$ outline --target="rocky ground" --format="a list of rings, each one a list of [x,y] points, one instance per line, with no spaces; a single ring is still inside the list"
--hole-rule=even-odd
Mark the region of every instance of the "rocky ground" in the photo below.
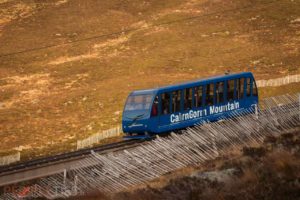
[[[232,200],[236,199],[253,200],[261,199],[270,200],[295,200],[300,199],[300,132],[298,132],[284,134],[277,137],[268,137],[261,146],[243,148],[240,152],[221,157],[211,162],[206,163],[203,167],[185,169],[164,176],[159,179],[149,183],[145,186],[125,192],[117,194],[113,197],[108,197],[102,194],[97,194],[84,198],[88,200],[104,199],[111,200],[124,200],[122,199],[141,200],[165,199],[188,200],[200,199],[207,200]]]

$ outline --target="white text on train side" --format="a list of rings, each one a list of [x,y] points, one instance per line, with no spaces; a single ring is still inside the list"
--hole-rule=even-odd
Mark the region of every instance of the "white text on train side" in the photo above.
[[[217,106],[209,106],[208,108],[201,110],[195,110],[197,111],[191,110],[186,113],[172,114],[170,117],[171,124],[172,123],[176,123],[182,121],[199,118],[202,117],[213,114],[217,114],[220,113],[234,110],[239,108],[239,102],[232,102],[234,103],[229,103],[225,105]]]
[[[210,106],[209,109],[210,112],[208,113],[213,114],[215,114],[228,111],[234,110],[239,108],[239,102],[232,102],[234,103],[229,103],[225,105],[217,106]]]

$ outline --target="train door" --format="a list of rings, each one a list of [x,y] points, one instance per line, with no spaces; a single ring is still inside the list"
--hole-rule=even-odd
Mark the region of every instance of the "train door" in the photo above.
[[[157,94],[154,98],[151,110],[151,117],[150,124],[149,124],[151,132],[155,132],[155,129],[158,125],[159,121],[159,117],[160,103],[161,99],[160,101],[160,96],[158,95]]]
[[[171,93],[169,92],[164,92],[159,95],[160,101],[159,117],[158,126],[159,129],[163,129],[163,125],[164,126],[170,123],[170,120],[169,122],[172,106],[171,97]]]

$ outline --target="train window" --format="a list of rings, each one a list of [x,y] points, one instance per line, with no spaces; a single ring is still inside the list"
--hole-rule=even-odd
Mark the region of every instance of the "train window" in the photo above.
[[[216,102],[218,103],[222,103],[224,100],[224,82],[219,82],[217,83],[216,84]]]
[[[195,107],[201,107],[202,105],[203,89],[203,87],[202,86],[199,86],[194,88],[195,90],[195,95],[194,93],[195,98],[195,102],[194,100],[195,104],[194,102]]]
[[[227,83],[227,99],[228,101],[232,101],[234,98],[234,80],[228,80]]]
[[[158,96],[156,96],[153,103],[151,112],[151,116],[154,117],[158,115],[158,108],[159,100]]]
[[[172,96],[172,110],[173,114],[174,112],[178,112],[180,111],[181,103],[181,91],[179,90],[175,91],[173,91]]]
[[[170,112],[170,94],[168,93],[163,93],[161,97],[161,99],[162,105],[161,103],[162,110],[162,114],[169,114]]]
[[[214,101],[213,103],[214,95],[214,84],[212,83],[207,85],[206,86],[206,101],[205,101],[206,103],[204,104],[209,105],[213,105]]]
[[[149,109],[152,103],[151,101],[152,101],[153,96],[151,95],[145,95],[147,96],[143,99],[144,107],[145,109]]]
[[[253,91],[253,96],[258,96],[257,88],[255,80],[253,78],[253,89],[252,93]]]
[[[129,96],[126,103],[125,110],[126,111],[142,110],[146,110],[150,109],[151,101],[153,96],[151,95],[131,95],[133,96]]]
[[[237,99],[242,99],[244,94],[244,80],[246,79],[242,78],[238,78],[240,79],[237,79]]]
[[[192,88],[188,88],[184,90],[184,110],[188,110],[192,108]]]
[[[251,96],[251,80],[252,79],[248,78],[246,80],[246,96],[249,97]]]

